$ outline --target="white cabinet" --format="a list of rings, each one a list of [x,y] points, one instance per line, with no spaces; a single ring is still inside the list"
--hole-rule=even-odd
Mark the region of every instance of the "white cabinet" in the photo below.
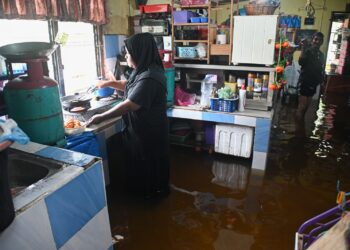
[[[264,15],[262,16],[235,16],[234,19],[233,45],[232,58],[232,63],[235,64],[244,63],[255,64],[270,65],[274,64],[274,57],[276,33],[277,29],[278,15]]]

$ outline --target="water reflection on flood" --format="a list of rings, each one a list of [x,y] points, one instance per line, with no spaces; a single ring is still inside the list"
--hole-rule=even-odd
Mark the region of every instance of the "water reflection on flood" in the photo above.
[[[339,179],[343,191],[350,191],[349,172],[350,125],[348,96],[323,99],[320,103],[315,102],[307,114],[306,122],[307,138],[296,138],[294,134],[295,128],[294,124],[295,104],[278,104],[273,124],[267,168],[265,172],[250,169],[251,161],[218,154],[209,155],[207,152],[197,153],[190,149],[179,147],[172,147],[172,164],[171,175],[172,191],[168,199],[147,201],[133,199],[116,190],[111,190],[108,195],[112,232],[116,234],[125,236],[125,240],[116,244],[114,249],[126,249],[130,250],[149,249],[198,250],[206,249],[227,250],[293,249],[295,232],[304,221],[334,206],[337,193],[336,184]]]

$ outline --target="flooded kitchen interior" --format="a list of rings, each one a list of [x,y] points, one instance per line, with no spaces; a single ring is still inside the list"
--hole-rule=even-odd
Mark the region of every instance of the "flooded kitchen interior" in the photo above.
[[[119,184],[120,178],[113,176],[107,193],[112,232],[116,240],[115,249],[179,249],[188,250],[215,249],[225,250],[234,249],[293,249],[296,231],[302,223],[326,210],[336,206],[337,186],[344,191],[350,191],[349,174],[350,121],[349,116],[350,100],[348,95],[330,93],[321,97],[320,101],[314,100],[306,115],[306,138],[296,138],[294,116],[297,104],[295,96],[280,97],[276,102],[266,171],[251,170],[251,160],[219,154],[210,154],[206,151],[197,152],[192,148],[171,146],[171,193],[167,198],[155,200],[135,199],[124,194]],[[113,148],[115,153],[119,148]]]

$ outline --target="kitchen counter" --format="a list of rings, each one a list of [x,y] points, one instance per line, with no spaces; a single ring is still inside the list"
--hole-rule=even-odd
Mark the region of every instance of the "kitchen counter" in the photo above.
[[[249,110],[248,109],[242,112],[235,112],[231,113],[223,112],[219,112],[208,110],[197,110],[187,107],[174,106],[173,108],[168,108],[167,113],[168,117],[177,118],[196,120],[212,122],[224,124],[229,124],[250,127],[254,128],[253,154],[252,165],[252,169],[265,170],[266,167],[267,156],[269,145],[270,136],[272,120],[273,116],[273,111]]]
[[[167,113],[168,117],[173,118],[179,118],[206,121],[252,127],[254,128],[254,134],[252,166],[253,169],[265,170],[266,166],[269,143],[273,113],[273,111],[251,110],[248,109],[242,112],[225,113],[208,110],[195,110],[190,107],[173,106],[173,107],[168,108]],[[96,134],[100,147],[104,168],[105,182],[108,186],[110,182],[109,177],[109,168],[106,141],[112,136],[122,131],[124,125],[120,116],[115,118],[109,119],[99,124],[91,126],[92,127],[86,129],[86,131],[91,131]]]
[[[0,234],[0,250],[13,249],[112,249],[112,244],[103,173],[102,162],[100,158],[63,149],[30,142],[26,145],[13,144],[10,148],[9,161],[9,168],[16,166],[11,163],[12,156],[18,154],[19,158],[14,158],[23,171],[30,166],[42,167],[54,164],[60,166],[56,171],[22,189],[13,199],[16,213],[15,219],[11,225]],[[22,175],[30,175],[36,172],[22,171]],[[39,162],[44,162],[40,166]]]
[[[98,142],[100,146],[100,150],[103,163],[104,172],[104,176],[106,185],[110,184],[109,171],[109,165],[107,151],[107,140],[114,135],[122,131],[124,125],[123,122],[121,115],[120,117],[116,117],[111,119],[109,119],[85,129],[85,131],[89,131],[94,133],[96,135]]]

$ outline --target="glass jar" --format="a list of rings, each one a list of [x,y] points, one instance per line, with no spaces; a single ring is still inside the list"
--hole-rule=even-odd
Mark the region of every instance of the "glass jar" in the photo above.
[[[252,92],[254,89],[254,81],[255,75],[251,73],[248,74],[247,85],[247,92]]]

